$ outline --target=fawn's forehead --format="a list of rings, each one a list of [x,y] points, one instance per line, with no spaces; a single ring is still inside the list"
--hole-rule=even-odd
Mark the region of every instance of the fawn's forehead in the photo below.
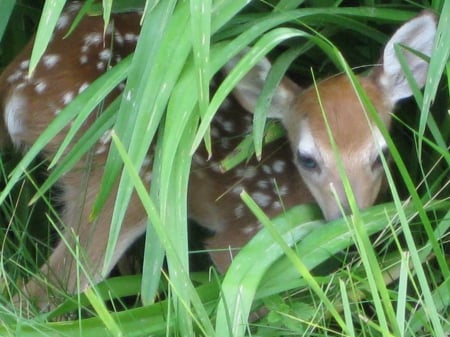
[[[313,86],[305,90],[298,98],[294,106],[294,121],[290,124],[297,128],[307,126],[309,132],[314,138],[316,143],[323,143],[324,146],[329,143],[326,123],[328,125],[337,144],[341,148],[345,148],[352,151],[366,144],[370,139],[371,120],[368,113],[365,110],[348,78],[344,75],[341,75],[321,81],[316,87]],[[386,119],[387,105],[378,87],[368,78],[362,77],[358,79],[378,113],[381,115],[382,119]]]

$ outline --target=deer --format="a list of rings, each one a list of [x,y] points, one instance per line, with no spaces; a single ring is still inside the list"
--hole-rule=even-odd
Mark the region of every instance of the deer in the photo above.
[[[220,272],[225,272],[234,257],[225,248],[241,249],[262,227],[240,199],[241,190],[246,190],[270,218],[297,204],[317,203],[326,221],[341,217],[349,207],[325,123],[325,116],[339,152],[341,161],[360,209],[364,209],[374,204],[382,186],[383,172],[380,156],[388,151],[386,142],[378,128],[368,116],[348,77],[341,74],[323,80],[308,88],[302,88],[286,76],[280,83],[271,102],[269,117],[280,120],[288,136],[267,145],[261,159],[252,158],[227,172],[221,170],[219,162],[252,127],[252,112],[272,65],[265,57],[244,76],[216,114],[211,125],[212,157],[201,145],[193,156],[188,195],[188,212],[190,218],[214,234],[204,242],[214,264]],[[33,74],[29,77],[27,72],[33,41],[13,60],[0,76],[0,124],[2,147],[11,145],[24,152],[33,144],[59,112],[98,77],[134,50],[139,34],[141,14],[136,12],[113,14],[111,22],[115,29],[108,29],[103,37],[104,24],[100,17],[84,17],[73,33],[63,39],[81,4],[73,1],[65,10],[59,20],[50,44]],[[85,157],[58,182],[61,190],[63,239],[59,242],[41,269],[41,273],[50,285],[71,294],[90,285],[88,278],[81,273],[78,280],[74,260],[68,246],[74,245],[74,232],[87,257],[86,269],[95,283],[102,280],[98,267],[103,263],[114,200],[114,191],[93,225],[89,215],[96,197],[111,141],[110,134],[106,133],[93,148],[90,163]],[[392,36],[383,50],[380,63],[366,75],[357,77],[386,127],[390,126],[394,107],[399,101],[413,94],[393,46],[400,44],[427,56],[431,55],[436,28],[436,16],[430,12],[424,11],[400,27]],[[110,270],[127,249],[145,230],[146,213],[137,195],[133,194],[124,221]],[[46,311],[59,301],[51,293],[50,286],[32,277],[23,287],[24,294],[33,300],[39,310]],[[403,54],[419,88],[424,86],[428,69],[428,63],[414,52],[403,49]],[[67,128],[50,141],[41,154],[50,161],[67,133]],[[151,149],[140,173],[147,186],[151,186]],[[239,60],[239,55],[223,68],[225,74],[230,72]],[[86,128],[94,121],[89,119]]]

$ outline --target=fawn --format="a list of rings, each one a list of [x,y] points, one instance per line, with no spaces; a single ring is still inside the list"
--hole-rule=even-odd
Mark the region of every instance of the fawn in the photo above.
[[[239,194],[244,188],[269,216],[275,216],[287,208],[303,203],[317,202],[327,220],[341,216],[339,204],[347,211],[348,204],[327,133],[318,95],[341,157],[343,165],[360,208],[372,206],[379,192],[384,177],[379,153],[387,151],[387,145],[380,132],[367,116],[348,78],[342,75],[321,81],[316,88],[303,89],[287,78],[283,79],[275,94],[270,111],[270,118],[279,118],[286,129],[289,141],[281,140],[269,145],[261,161],[253,159],[225,173],[221,172],[218,162],[236,143],[235,137],[246,133],[251,129],[251,114],[271,64],[264,58],[242,80],[217,114],[212,124],[213,155],[210,160],[203,149],[199,149],[193,158],[188,201],[189,216],[197,223],[213,231],[214,235],[204,243],[212,250],[211,257],[219,270],[225,271],[231,260],[229,253],[213,252],[217,248],[242,247],[260,228],[252,213],[243,206]],[[51,43],[33,75],[28,78],[27,73],[32,41],[0,76],[0,104],[3,115],[0,125],[3,143],[11,142],[17,148],[26,150],[46,128],[59,111],[108,68],[107,64],[114,64],[133,51],[138,37],[140,16],[136,13],[113,14],[114,29],[108,30],[103,39],[103,21],[98,17],[86,17],[71,35],[63,39],[80,5],[74,1],[60,18]],[[98,142],[89,161],[85,158],[76,167],[61,178],[60,184],[64,208],[62,216],[66,243],[62,239],[41,270],[51,285],[64,285],[65,290],[72,293],[77,289],[77,276],[73,258],[66,246],[74,244],[73,233],[75,233],[88,258],[87,270],[94,281],[100,281],[98,266],[103,263],[114,199],[112,195],[94,225],[89,218],[110,144],[110,137],[107,133]],[[394,51],[394,44],[403,44],[426,55],[431,54],[437,21],[432,13],[424,12],[399,28],[385,47],[380,65],[359,80],[388,128],[395,102],[413,95]],[[113,263],[117,261],[124,251],[145,229],[146,214],[137,196],[133,194],[125,219]],[[45,311],[52,302],[46,286],[32,278],[23,289]],[[414,78],[420,87],[424,86],[428,62],[408,51],[403,51]],[[49,143],[42,154],[50,160],[67,133],[66,129]],[[149,186],[151,178],[151,149],[141,171],[142,178]],[[88,286],[88,278],[82,275],[80,281],[82,291]],[[228,72],[237,61],[233,60],[224,68]],[[114,48],[109,44],[114,40]]]

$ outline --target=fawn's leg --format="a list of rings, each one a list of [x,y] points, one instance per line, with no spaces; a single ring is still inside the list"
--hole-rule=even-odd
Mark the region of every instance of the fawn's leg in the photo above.
[[[85,290],[90,284],[94,284],[102,280],[106,276],[101,274],[105,255],[106,247],[108,243],[111,218],[117,191],[117,185],[114,189],[99,216],[94,221],[90,221],[90,214],[98,192],[103,169],[90,170],[89,177],[85,174],[69,173],[63,180],[63,197],[65,209],[62,217],[64,229],[63,236],[46,263],[41,269],[41,275],[30,280],[24,287],[25,292],[41,310],[46,311],[60,303],[66,292],[70,294]],[[146,215],[137,196],[133,194],[122,227],[112,262],[107,271],[109,271],[128,247],[144,232],[146,225]]]

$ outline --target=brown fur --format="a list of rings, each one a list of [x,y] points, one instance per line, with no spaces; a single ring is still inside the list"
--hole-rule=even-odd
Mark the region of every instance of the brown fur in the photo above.
[[[317,201],[328,220],[341,215],[339,204],[348,212],[347,197],[343,190],[340,173],[333,154],[315,89],[302,90],[285,78],[272,102],[288,131],[289,141],[282,139],[267,147],[260,162],[253,159],[226,173],[221,172],[217,162],[234,147],[251,128],[251,116],[242,107],[252,111],[262,83],[254,83],[254,79],[265,79],[268,69],[267,63],[252,70],[247,87],[253,87],[253,98],[238,86],[235,92],[238,102],[231,98],[218,113],[212,125],[214,156],[209,162],[205,151],[201,149],[194,156],[190,180],[188,201],[189,217],[215,233],[206,243],[219,270],[225,271],[233,256],[226,251],[228,247],[241,248],[260,228],[253,215],[244,206],[239,196],[242,189],[246,190],[269,216],[274,216],[297,204]],[[86,37],[93,32],[103,34],[103,21],[98,17],[86,17],[69,38],[63,39],[67,28],[57,30],[45,54],[60,56],[56,64],[50,66],[41,61],[31,79],[26,77],[23,62],[29,58],[32,41],[0,76],[0,107],[4,113],[0,126],[1,137],[4,143],[10,137],[16,146],[26,149],[31,146],[54,118],[56,113],[69,102],[64,102],[65,93],[77,93],[86,82],[90,83],[105,71],[107,67],[97,63],[100,51],[111,47],[111,41],[115,40],[111,58],[113,65],[117,57],[126,57],[134,48],[134,41],[120,40],[110,34],[96,46],[87,46]],[[62,191],[64,237],[42,269],[42,274],[50,284],[70,293],[85,290],[91,281],[98,282],[101,278],[100,267],[103,263],[117,186],[113,190],[101,214],[92,222],[90,212],[98,191],[109,146],[108,140],[101,142],[59,181]],[[374,203],[382,181],[382,169],[374,164],[379,153],[369,129],[370,122],[346,76],[339,76],[320,82],[318,90],[332,133],[340,150],[345,170],[361,209]],[[146,214],[137,196],[133,195],[129,204],[113,263],[145,228]],[[388,99],[391,93],[381,86],[382,70],[359,80],[388,128],[393,105]],[[57,294],[48,294],[49,287],[34,277],[24,288],[42,310],[58,302]],[[308,133],[312,135],[314,153],[320,160],[317,168],[305,169],[296,160],[300,138]],[[139,14],[120,14],[113,17],[115,33],[139,33]],[[82,272],[78,281],[76,262],[66,244],[73,250],[76,238],[82,248],[81,261],[89,276]],[[43,155],[51,160],[66,134],[66,128],[45,147]],[[149,186],[150,166],[142,169],[141,175]],[[81,132],[87,129],[94,121],[91,117]],[[79,53],[84,53],[89,62],[82,62]],[[40,80],[45,81],[45,85],[37,86]],[[107,101],[118,94],[118,89]],[[336,190],[338,199],[331,193]],[[10,102],[16,98],[15,105]],[[75,12],[70,13],[72,20]]]

